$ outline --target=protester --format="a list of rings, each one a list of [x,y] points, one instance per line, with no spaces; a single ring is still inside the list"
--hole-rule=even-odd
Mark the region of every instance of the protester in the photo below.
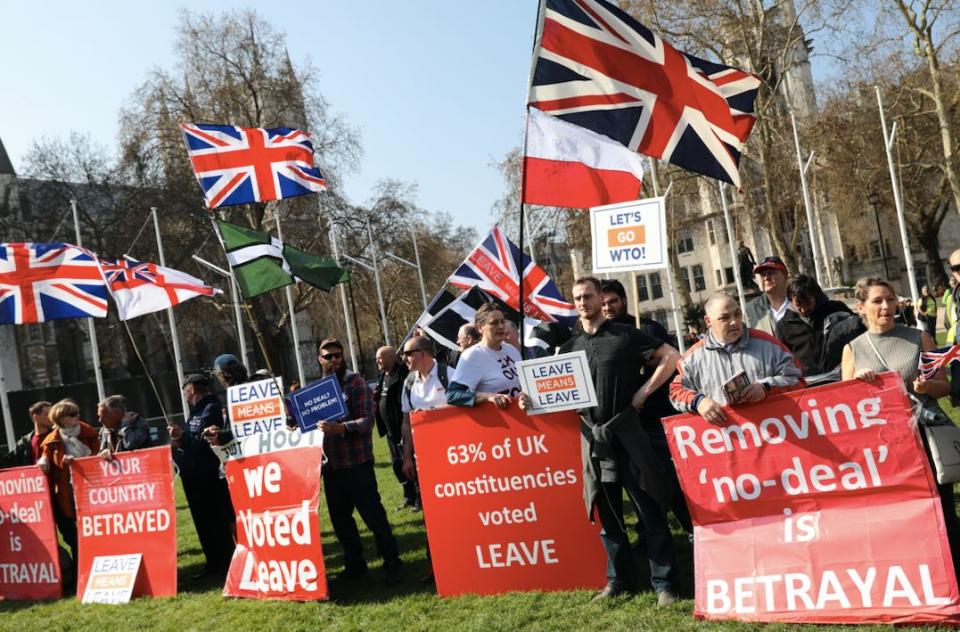
[[[319,427],[323,433],[323,451],[327,460],[322,469],[324,488],[332,525],[337,538],[343,547],[345,568],[338,579],[356,579],[366,574],[367,568],[360,536],[353,514],[355,508],[374,536],[378,553],[383,558],[387,584],[395,584],[402,581],[402,566],[397,545],[380,498],[374,468],[372,429],[374,422],[373,394],[360,375],[347,370],[343,358],[343,346],[336,338],[326,338],[318,344],[318,359],[324,376],[336,375],[346,399],[348,411],[347,419],[335,422],[320,422]]]
[[[189,416],[184,425],[168,425],[174,461],[177,465],[188,505],[205,559],[205,566],[193,579],[225,574],[234,552],[234,537],[235,515],[226,481],[221,472],[220,462],[204,438],[204,428],[223,428],[225,422],[221,400],[211,392],[209,378],[201,373],[186,376],[182,389],[189,406]]]
[[[960,255],[960,251],[956,251],[950,256],[950,261],[953,261],[955,255],[957,255],[958,264],[950,263],[951,271],[948,288],[944,292],[941,301],[944,308],[944,326],[947,330],[946,335],[946,344],[953,344],[956,340],[956,325],[958,321],[958,309],[956,309],[957,303],[955,295],[960,287]],[[957,265],[957,270],[953,270],[954,265]]]
[[[374,392],[376,407],[375,421],[380,437],[386,437],[391,456],[393,470],[402,487],[404,499],[402,508],[419,506],[415,484],[404,475],[402,469],[403,459],[402,440],[402,430],[403,414],[401,408],[401,397],[404,381],[407,377],[408,370],[404,363],[397,361],[396,351],[391,347],[385,346],[378,349],[375,357],[380,373],[377,387]]]
[[[670,339],[668,331],[658,322],[642,315],[636,317],[628,312],[625,288],[620,281],[613,279],[601,281],[601,301],[603,316],[615,322],[635,326],[643,333],[652,338],[668,343]]]
[[[476,311],[475,322],[481,333],[481,341],[463,352],[459,361],[452,381],[446,391],[446,400],[449,405],[471,406],[488,401],[493,402],[499,409],[507,409],[512,398],[520,393],[517,363],[522,359],[517,348],[505,343],[507,329],[504,314],[495,303],[486,303]]]
[[[844,380],[858,379],[872,384],[880,372],[895,371],[900,375],[909,394],[919,408],[917,412],[920,424],[925,426],[952,425],[950,420],[939,407],[936,400],[950,393],[950,385],[942,368],[929,380],[920,375],[918,367],[921,352],[935,350],[936,344],[928,332],[894,323],[898,295],[892,284],[885,280],[873,277],[860,279],[856,286],[857,306],[867,325],[867,331],[846,346],[843,353],[842,374]],[[953,484],[947,483],[937,486],[944,512],[945,523],[952,553],[954,569],[960,569],[960,532],[955,509]],[[926,452],[930,456],[926,433],[921,432]]]
[[[453,378],[454,369],[434,359],[434,346],[427,337],[418,336],[410,339],[404,344],[403,359],[410,373],[405,381],[401,400],[403,415],[403,472],[412,483],[417,484],[417,475],[411,425],[409,416],[412,411],[433,408],[446,405],[445,392],[448,385]],[[433,582],[432,565],[426,575],[420,579],[422,583]],[[426,556],[430,561],[429,544]],[[416,491],[419,499],[419,485]]]
[[[519,331],[517,325],[511,319],[506,319],[504,325],[506,329],[506,333],[504,338],[504,342],[512,346],[522,353],[522,348],[520,340]]]
[[[99,449],[98,433],[96,429],[79,419],[79,406],[72,399],[64,399],[52,405],[48,412],[49,419],[53,426],[52,431],[47,434],[41,445],[40,454],[36,464],[48,477],[53,498],[54,519],[65,543],[70,547],[74,562],[77,556],[77,539],[76,516],[70,473],[70,465],[74,459],[90,456]]]
[[[231,354],[222,354],[215,359],[213,372],[214,376],[224,389],[251,381],[247,368],[237,357]],[[224,408],[226,417],[221,423],[212,425],[204,429],[203,436],[211,445],[225,445],[233,441],[234,437],[229,421],[229,415]]]
[[[97,412],[98,420],[101,425],[99,430],[100,446],[99,455],[106,460],[112,460],[113,453],[135,450],[151,446],[151,442],[149,425],[137,413],[127,410],[127,399],[121,395],[111,395],[99,403]]]
[[[748,248],[742,240],[738,245],[737,256],[741,279],[745,286],[754,288],[758,287],[753,279],[754,273],[753,271],[756,264],[752,251]]]
[[[826,366],[825,357],[827,342],[836,324],[848,318],[854,318],[853,312],[842,302],[829,299],[814,278],[803,274],[790,278],[787,288],[787,295],[796,310],[789,310],[776,325],[776,335],[793,354],[798,362],[805,376],[820,374],[829,371],[836,366]]]
[[[712,424],[721,425],[728,419],[722,406],[759,402],[769,395],[802,384],[801,369],[787,348],[776,338],[762,331],[748,328],[744,323],[739,303],[725,293],[719,292],[710,297],[705,304],[707,331],[705,337],[693,345],[684,356],[678,367],[679,371],[671,386],[670,393],[671,402],[678,411],[699,414]],[[743,385],[731,390],[739,382]]]
[[[44,439],[53,428],[48,413],[51,406],[50,402],[42,401],[33,403],[28,410],[33,425],[33,429],[18,439],[13,450],[9,452],[0,459],[0,469],[34,465],[40,456],[40,447]]]
[[[928,285],[924,285],[921,289],[921,295],[916,307],[916,317],[917,321],[930,336],[935,340],[938,311],[938,304],[937,300],[932,294]]]
[[[581,411],[582,454],[584,469],[584,493],[588,515],[593,519],[595,507],[602,526],[600,537],[607,556],[607,586],[593,598],[601,601],[637,590],[637,573],[623,518],[623,493],[625,489],[644,523],[652,586],[658,594],[658,606],[668,605],[676,600],[674,585],[674,550],[668,525],[658,502],[669,501],[670,483],[654,456],[638,416],[646,417],[646,403],[653,392],[668,380],[679,357],[676,350],[645,335],[632,326],[614,322],[604,317],[601,306],[601,284],[597,278],[583,277],[574,282],[573,301],[579,315],[579,327],[571,339],[560,348],[561,353],[585,351],[598,400],[598,406]],[[643,366],[654,370],[645,384],[639,372]],[[521,399],[521,407],[527,409],[531,403],[525,394]]]
[[[481,340],[481,335],[475,324],[471,323],[466,323],[459,328],[456,342],[458,346],[458,350],[452,351],[445,348],[439,351],[445,352],[447,362],[449,366],[456,367],[462,354],[469,348],[477,344]],[[436,358],[442,360],[444,359],[439,352]],[[419,334],[413,334],[429,338],[425,333]]]
[[[775,326],[790,308],[790,302],[786,295],[787,289],[788,270],[780,257],[776,256],[763,257],[752,272],[757,276],[761,279],[759,284],[762,294],[751,301],[746,306],[745,319],[747,326],[761,331],[773,336],[776,331]]]

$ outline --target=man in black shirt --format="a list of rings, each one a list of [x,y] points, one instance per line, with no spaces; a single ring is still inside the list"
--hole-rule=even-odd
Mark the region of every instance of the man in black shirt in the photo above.
[[[604,316],[612,321],[637,327],[641,332],[652,338],[669,344],[670,334],[659,322],[641,315],[636,317],[628,312],[625,289],[620,281],[613,279],[609,279],[601,281],[601,307]]]
[[[398,362],[396,352],[392,347],[384,346],[377,350],[375,359],[380,372],[378,385],[374,392],[376,426],[381,437],[386,437],[391,455],[391,460],[394,472],[403,489],[404,501],[402,506],[419,508],[419,500],[417,496],[415,483],[407,478],[402,471],[403,460],[402,437],[401,429],[403,420],[403,414],[401,408],[401,396],[403,385],[408,373],[407,367],[402,362]]]
[[[665,490],[669,488],[658,459],[654,455],[637,416],[645,417],[645,407],[650,396],[670,378],[680,357],[676,350],[647,336],[634,327],[606,319],[601,310],[601,283],[592,276],[576,280],[573,289],[573,299],[581,321],[574,336],[559,349],[560,353],[584,350],[586,354],[599,405],[580,411],[585,478],[584,489],[591,520],[595,508],[602,526],[601,539],[607,554],[608,585],[595,598],[602,599],[636,591],[637,581],[633,557],[623,522],[623,490],[627,491],[645,523],[652,584],[658,595],[658,605],[668,605],[675,600],[673,581],[674,554],[671,537],[663,512],[654,497],[667,503]],[[640,371],[645,367],[653,370],[645,382]],[[524,396],[521,406],[526,407],[530,401]],[[638,463],[638,451],[646,456]]]

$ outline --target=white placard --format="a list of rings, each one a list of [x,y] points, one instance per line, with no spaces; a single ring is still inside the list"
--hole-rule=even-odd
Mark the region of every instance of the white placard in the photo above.
[[[283,396],[283,383],[281,378],[271,378],[232,386],[227,389],[227,407],[234,438],[241,439],[254,434],[282,429],[286,424],[286,407]]]
[[[84,604],[94,603],[107,604],[124,604],[130,601],[142,559],[142,553],[94,557],[82,600]]]
[[[531,399],[532,408],[527,410],[528,414],[539,414],[592,407],[598,404],[585,352],[581,350],[576,352],[561,354],[538,359],[521,361],[517,364],[522,391]]]
[[[604,273],[658,269],[668,267],[665,210],[665,198],[659,197],[637,201],[590,208],[591,218],[593,266],[594,273]]]

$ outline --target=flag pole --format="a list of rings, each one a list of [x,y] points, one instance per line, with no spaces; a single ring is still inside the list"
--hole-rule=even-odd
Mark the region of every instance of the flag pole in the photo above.
[[[914,266],[910,249],[910,245],[905,223],[903,204],[893,159],[892,148],[895,141],[897,128],[895,121],[889,132],[885,122],[885,115],[879,86],[875,86],[887,159],[897,214],[899,228],[912,299],[916,306],[919,302],[919,294]]]
[[[734,236],[729,208],[725,192],[726,184],[720,181],[719,186],[720,197],[724,214],[725,227],[727,235],[731,259],[731,264],[733,268],[741,311],[745,315],[746,301],[736,253],[736,249],[734,245]]]
[[[792,124],[798,168],[800,176],[804,204],[808,226],[808,233],[811,246],[815,276],[818,283],[823,287],[823,278],[820,259],[821,257],[819,240],[817,239],[812,206],[806,175],[815,153],[811,153],[806,163],[803,162],[795,115],[791,111],[790,115]],[[738,267],[736,262],[733,266]]]
[[[166,311],[172,339],[174,354],[175,366],[178,382],[178,390],[180,394],[181,405],[184,415],[184,420],[189,419],[189,406],[183,391],[183,386],[185,378],[180,343],[176,322],[172,307],[167,307]],[[154,225],[160,265],[166,267],[164,250],[158,220],[157,207],[151,207],[151,212]]]
[[[291,285],[287,285],[284,289],[287,303],[294,348],[295,357],[301,388],[306,386],[305,374],[300,351],[300,341],[298,329],[295,317],[293,294]],[[279,210],[275,208],[275,216],[278,240],[283,243],[280,217],[279,216]]]
[[[369,241],[372,251],[372,260],[375,284],[377,295],[380,314],[384,336],[384,342],[387,347],[391,345],[386,314],[379,271],[378,252],[373,237],[372,231],[368,216],[366,219],[366,227]]]
[[[97,387],[99,401],[105,400],[105,388],[100,361],[98,344],[94,320],[91,316],[87,318],[91,348],[93,358],[95,378]],[[77,203],[75,199],[71,199],[70,203],[73,216],[77,246],[82,247],[82,239],[78,214]]]
[[[685,347],[683,339],[682,321],[679,315],[679,310],[677,300],[670,253],[673,246],[669,238],[664,246],[667,250],[666,265],[666,273],[671,303],[671,310],[673,317],[677,341],[677,349],[681,354],[685,352]],[[654,191],[654,196],[659,198],[658,166],[655,158],[648,156],[650,165],[651,181]],[[666,204],[666,199],[672,190],[672,180],[664,193],[664,208]],[[633,271],[633,282],[636,289],[636,273]],[[666,221],[666,211],[663,217]],[[639,306],[637,312],[639,316]]]
[[[356,348],[352,327],[350,321],[347,294],[343,283],[339,283],[338,286],[344,314],[344,322],[347,336],[352,368],[355,373],[358,373],[358,355]],[[340,261],[337,238],[334,227],[331,225],[329,237],[333,256],[338,266],[340,265]]]
[[[227,270],[223,271],[230,280],[231,293],[236,321],[241,357],[241,363],[245,366],[249,367],[248,350],[241,307],[242,295],[232,267],[229,262],[228,256],[228,265]],[[215,233],[225,253],[226,251],[216,221],[211,211],[210,217]],[[208,264],[194,254],[194,259],[207,265],[209,268],[213,264]]]
[[[410,230],[413,244],[416,264],[421,295],[425,311],[428,307],[427,296],[419,251],[416,234],[415,226],[411,226]]]

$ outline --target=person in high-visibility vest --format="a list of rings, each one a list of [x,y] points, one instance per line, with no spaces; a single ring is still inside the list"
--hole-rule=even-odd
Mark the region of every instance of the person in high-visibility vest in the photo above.
[[[936,336],[936,325],[938,310],[938,300],[933,296],[928,284],[921,287],[921,295],[918,301],[916,311],[918,320],[934,340]]]

